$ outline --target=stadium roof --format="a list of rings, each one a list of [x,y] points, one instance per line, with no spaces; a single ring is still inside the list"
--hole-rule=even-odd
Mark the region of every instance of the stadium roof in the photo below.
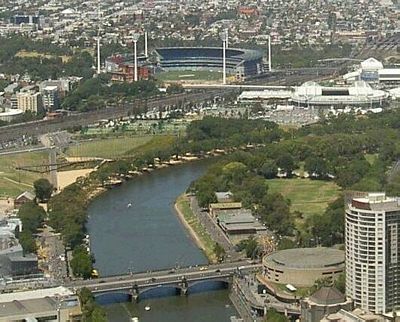
[[[266,256],[265,259],[267,262],[272,263],[279,266],[284,266],[288,268],[305,269],[311,269],[341,265],[344,265],[344,252],[340,250],[331,248],[321,247],[317,247],[315,248],[301,248],[289,249],[276,252]]]
[[[381,62],[374,58],[368,58],[368,59],[362,62],[361,63],[361,68],[364,70],[378,70],[383,68],[383,64]]]
[[[162,47],[156,49],[156,53],[161,57],[163,57],[163,52],[170,51],[174,51],[174,50],[182,52],[199,51],[203,51],[209,55],[215,57],[216,52],[218,55],[222,57],[222,47]],[[244,60],[252,60],[259,59],[263,57],[262,51],[253,49],[227,48],[226,51],[227,58],[240,58]]]

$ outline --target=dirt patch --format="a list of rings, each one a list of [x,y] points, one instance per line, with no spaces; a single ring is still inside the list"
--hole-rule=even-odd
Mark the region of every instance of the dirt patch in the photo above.
[[[60,171],[57,173],[58,189],[62,190],[67,186],[75,182],[77,178],[86,176],[87,175],[93,171],[95,170],[93,169],[78,169],[80,170]]]

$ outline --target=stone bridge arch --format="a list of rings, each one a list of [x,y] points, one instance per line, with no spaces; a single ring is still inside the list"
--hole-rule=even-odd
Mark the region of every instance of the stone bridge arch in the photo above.
[[[196,293],[200,292],[205,291],[220,289],[226,289],[230,287],[231,283],[231,279],[229,278],[219,278],[217,279],[210,279],[197,281],[189,282],[188,288],[187,291],[188,294],[192,293]]]

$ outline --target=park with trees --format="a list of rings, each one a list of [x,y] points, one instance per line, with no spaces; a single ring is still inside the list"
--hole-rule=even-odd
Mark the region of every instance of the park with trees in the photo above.
[[[87,177],[69,186],[49,200],[49,219],[51,226],[61,233],[65,244],[73,249],[80,247],[85,234],[86,208],[91,199],[106,180],[113,176],[123,175],[155,164],[155,159],[168,160],[172,157],[189,153],[203,157],[209,151],[217,149],[229,154],[216,159],[204,176],[192,183],[188,190],[196,193],[201,207],[215,201],[215,191],[231,191],[235,199],[242,202],[244,206],[251,209],[266,226],[282,236],[282,248],[320,245],[329,246],[343,242],[344,228],[343,193],[348,190],[371,191],[386,191],[392,195],[400,195],[400,175],[390,169],[400,154],[400,147],[397,139],[400,133],[400,112],[393,110],[376,115],[370,115],[361,117],[346,115],[324,120],[319,123],[287,132],[274,123],[260,120],[230,119],[206,117],[202,120],[194,121],[187,127],[186,135],[169,141],[161,146],[155,146],[120,160],[105,163]],[[334,188],[328,201],[315,212],[309,213],[299,211],[285,192],[285,186],[294,183],[306,183],[310,184],[306,191],[299,190],[306,196],[329,185]],[[93,260],[89,253],[79,266],[86,267],[88,262]],[[304,173],[308,173],[309,177],[304,179]]]

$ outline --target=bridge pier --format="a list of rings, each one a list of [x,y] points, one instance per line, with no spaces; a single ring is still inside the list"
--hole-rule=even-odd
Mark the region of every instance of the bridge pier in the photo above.
[[[187,296],[188,294],[188,289],[189,287],[187,279],[184,277],[183,277],[181,282],[180,285],[181,286],[180,291],[180,295],[183,296]]]
[[[134,284],[131,290],[131,302],[134,304],[139,302],[139,288],[137,284]]]

